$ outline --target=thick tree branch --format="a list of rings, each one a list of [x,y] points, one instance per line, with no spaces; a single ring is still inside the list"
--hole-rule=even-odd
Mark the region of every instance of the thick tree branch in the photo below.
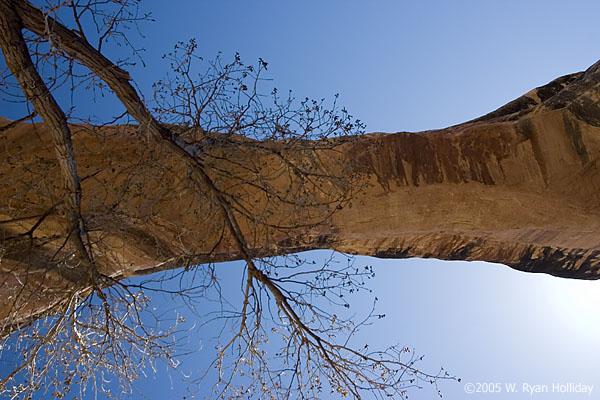
[[[18,14],[25,28],[42,37],[47,35],[46,26],[52,27],[52,34],[61,50],[88,68],[108,85],[125,107],[127,111],[153,138],[165,140],[171,149],[182,156],[188,153],[195,155],[196,150],[157,121],[143,103],[134,87],[129,83],[130,79],[129,73],[116,66],[101,53],[89,44],[86,40],[79,36],[56,20],[46,16],[43,12],[26,1],[18,1],[2,0],[2,3],[11,3]]]
[[[14,2],[7,0],[0,0],[0,47],[3,52],[7,65],[19,83],[26,97],[33,105],[36,111],[42,118],[50,130],[60,168],[66,195],[66,211],[68,222],[68,232],[79,256],[86,265],[91,265],[92,261],[83,241],[85,230],[83,219],[81,215],[81,190],[80,181],[77,171],[70,130],[64,113],[54,98],[33,64],[27,45],[21,33],[23,26],[18,14],[14,10]]]

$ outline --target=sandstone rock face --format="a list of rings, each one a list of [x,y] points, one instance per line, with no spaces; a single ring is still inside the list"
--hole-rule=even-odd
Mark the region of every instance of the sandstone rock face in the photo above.
[[[218,151],[212,155],[214,170],[226,169],[247,177],[243,184],[234,179],[214,178],[222,191],[236,193],[240,225],[254,255],[274,255],[324,247],[348,253],[398,258],[430,257],[448,260],[482,260],[502,263],[520,270],[581,279],[600,279],[600,61],[586,71],[565,76],[533,91],[479,119],[441,130],[413,133],[371,134],[349,140],[332,141],[335,163],[322,156],[324,168],[333,169],[332,175],[356,173],[362,177],[357,190],[330,215],[327,207],[315,208],[305,214],[282,209],[280,213],[266,207],[270,200],[255,183],[284,186],[286,178],[279,175],[279,158],[249,151],[236,156],[236,162],[219,163]],[[90,127],[73,125],[73,138],[83,193],[82,211],[88,228],[88,243],[103,274],[118,279],[198,263],[239,259],[240,255],[208,194],[190,184],[185,163],[149,140],[139,126]],[[39,287],[66,287],[83,278],[76,259],[69,261],[66,226],[60,207],[62,191],[49,135],[43,124],[20,124],[3,131],[0,140],[0,192],[4,193],[0,202],[0,296],[4,317],[18,291],[29,293],[33,305]],[[251,216],[260,214],[274,226],[291,225],[285,229],[261,228]],[[0,119],[0,126],[10,123]]]
[[[367,206],[344,210],[335,216],[335,225],[339,231],[334,237],[335,248],[340,251],[384,257],[431,257],[448,260],[482,260],[502,263],[523,271],[542,272],[569,278],[595,279],[599,277],[600,213],[600,178],[598,166],[600,139],[600,61],[586,71],[559,78],[544,86],[533,90],[503,107],[474,121],[437,131],[375,135],[368,139],[373,149],[365,161],[375,173],[378,183],[359,201]]]

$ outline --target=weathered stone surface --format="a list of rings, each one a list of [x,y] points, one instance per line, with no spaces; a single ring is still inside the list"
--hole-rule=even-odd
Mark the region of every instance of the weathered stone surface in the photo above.
[[[260,233],[247,222],[241,224],[256,255],[273,255],[318,248],[329,248],[349,253],[388,257],[430,257],[448,260],[482,260],[502,263],[520,270],[581,279],[600,279],[600,61],[586,71],[561,77],[478,119],[441,130],[414,133],[372,134],[339,144],[336,149],[360,171],[369,173],[370,185],[359,192],[351,202],[321,224],[291,230],[285,235]],[[219,214],[206,195],[181,178],[188,173],[183,163],[147,139],[137,126],[97,127],[73,126],[74,142],[83,191],[83,214],[91,216],[87,222],[101,272],[119,279],[189,264],[238,259],[239,255],[229,235],[216,222]],[[48,134],[42,124],[22,124],[2,132],[0,167],[0,239],[2,243],[0,298],[5,305],[24,274],[44,286],[79,280],[77,267],[52,264],[60,248],[51,238],[64,229],[63,216],[51,209],[60,199],[59,177]],[[238,160],[242,168],[265,171],[266,176],[276,176],[277,160],[251,154]],[[253,212],[261,212],[260,194],[247,187],[243,192]],[[37,227],[32,236],[24,235],[48,209],[48,215]],[[279,178],[270,178],[275,186]]]

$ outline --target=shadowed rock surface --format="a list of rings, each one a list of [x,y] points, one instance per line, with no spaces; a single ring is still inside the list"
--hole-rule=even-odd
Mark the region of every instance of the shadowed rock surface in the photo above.
[[[252,225],[251,217],[239,214],[240,225],[254,254],[268,256],[321,248],[386,258],[429,257],[447,260],[482,260],[502,263],[519,270],[580,279],[600,279],[600,61],[585,71],[561,77],[478,119],[441,130],[421,132],[376,133],[335,143],[335,153],[370,182],[337,212],[315,225],[320,216],[285,213],[264,217],[274,223],[292,222],[297,228],[275,233]],[[152,143],[138,126],[88,127],[72,126],[79,173],[82,178],[82,205],[95,261],[103,274],[119,279],[192,264],[239,259],[240,254],[222,224],[209,198],[186,181],[187,168],[176,156]],[[43,287],[67,287],[83,278],[76,259],[68,262],[64,216],[60,212],[61,192],[59,174],[49,135],[43,124],[21,123],[0,132],[0,190],[3,194],[0,205],[0,297],[3,307],[0,318],[16,306],[17,293],[28,300],[20,304],[38,304]],[[249,151],[236,159],[238,166],[222,165],[229,169],[240,168],[240,174],[259,171],[277,187],[278,159]],[[218,181],[220,189],[234,191],[249,214],[263,214],[263,196],[252,184],[236,185],[232,182]],[[0,118],[0,127],[11,122]]]

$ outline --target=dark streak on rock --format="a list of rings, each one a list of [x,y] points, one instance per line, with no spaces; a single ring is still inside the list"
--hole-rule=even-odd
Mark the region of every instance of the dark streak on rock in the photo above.
[[[581,161],[582,165],[587,164],[590,160],[589,154],[585,145],[580,127],[577,121],[573,121],[566,112],[563,115],[563,120],[564,122],[566,135],[567,135],[575,152]]]
[[[593,126],[600,127],[600,104],[597,103],[600,98],[600,63],[596,63],[584,73],[572,74],[570,79],[565,83],[565,88],[553,96],[544,101],[544,105],[550,109],[568,108],[577,118],[584,122]]]
[[[316,239],[315,242],[317,246],[325,248],[331,243],[331,238],[329,235],[321,234],[323,235],[319,235]]]
[[[405,258],[414,257],[411,252],[413,247],[407,247],[405,248],[400,248],[398,249],[394,248],[390,248],[386,250],[379,250],[373,254],[373,257],[380,258],[399,258],[397,259]]]
[[[488,121],[508,116],[515,114],[521,115],[521,113],[531,110],[531,109],[539,104],[533,99],[525,95],[514,100],[494,111],[474,120],[475,121]]]
[[[471,254],[473,250],[481,246],[483,240],[477,239],[469,243],[456,249],[452,250],[448,257],[448,260],[466,260]]]
[[[579,269],[583,271],[594,270],[599,271],[598,263],[597,261],[600,260],[600,251],[598,250],[592,250],[583,261],[580,266]],[[594,261],[596,261],[596,264],[594,267]]]
[[[582,73],[580,72],[563,76],[558,78],[543,86],[536,88],[536,93],[542,102],[544,102],[557,94],[561,91],[572,82],[580,77],[581,77]]]
[[[531,140],[533,137],[533,131],[530,119],[522,119],[524,120],[518,122],[515,126],[517,133],[521,135],[524,139],[525,140]]]
[[[584,279],[597,279],[600,272],[597,257],[599,252],[595,251],[590,254],[586,255],[586,250],[582,249],[571,249],[557,248],[546,246],[537,251],[538,256],[533,256],[536,251],[536,246],[530,244],[521,254],[519,262],[507,263],[510,267],[526,272],[541,273],[546,273],[555,276],[567,278]],[[585,257],[585,258],[578,267],[578,263]]]
[[[523,95],[515,100],[492,112],[476,120],[477,121],[483,121],[495,119],[504,119],[511,121],[519,119],[528,113],[540,103],[527,95]],[[579,72],[560,77],[543,86],[536,88],[535,93],[542,103],[543,103],[559,94],[572,83],[583,76],[583,72]],[[557,102],[562,104],[560,108],[567,103]]]
[[[422,134],[401,132],[379,139],[374,139],[374,142],[369,144],[369,151],[359,159],[359,164],[364,165],[366,170],[374,172],[379,182],[384,188],[389,189],[389,182],[393,181],[400,186],[410,185],[417,186],[424,184],[433,184],[443,182],[444,178],[441,168],[435,154],[436,150],[427,136]],[[405,165],[410,166],[410,173],[405,169]]]
[[[541,175],[545,184],[547,185],[549,184],[548,173],[542,151],[541,151],[539,143],[540,139],[536,133],[534,127],[529,117],[518,122],[515,126],[517,131],[525,140],[529,140],[531,144],[534,157],[538,166]]]
[[[569,108],[575,116],[584,122],[593,126],[600,127],[600,104],[588,97],[583,96],[574,101],[570,104]],[[600,95],[600,87],[597,90]]]

